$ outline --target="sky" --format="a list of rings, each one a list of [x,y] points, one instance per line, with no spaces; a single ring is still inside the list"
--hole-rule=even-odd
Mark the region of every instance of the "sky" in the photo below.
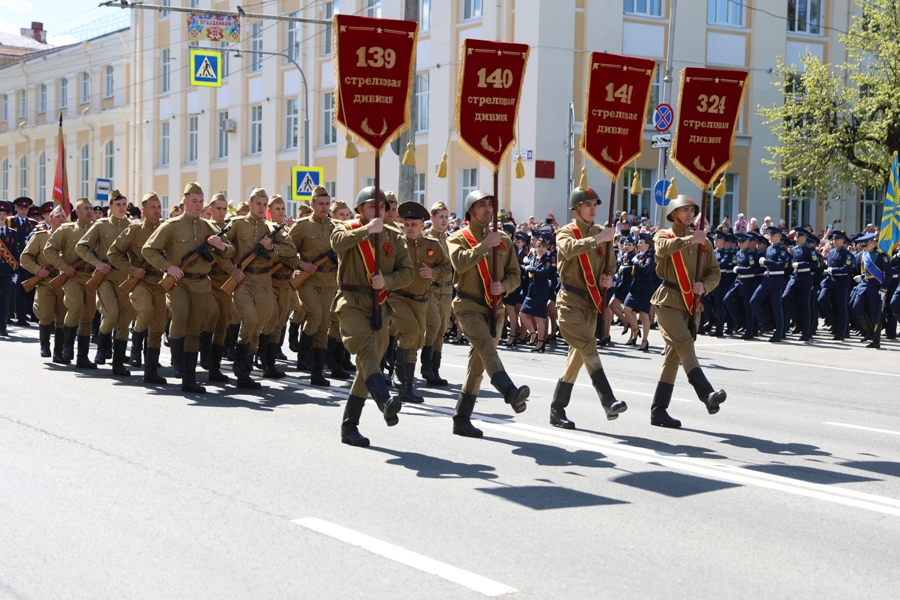
[[[0,0],[0,31],[19,34],[21,28],[30,28],[32,21],[42,22],[48,34],[48,42],[53,45],[63,45],[75,41],[67,36],[59,36],[63,32],[104,17],[112,11],[122,10],[117,8],[99,7],[100,0]]]

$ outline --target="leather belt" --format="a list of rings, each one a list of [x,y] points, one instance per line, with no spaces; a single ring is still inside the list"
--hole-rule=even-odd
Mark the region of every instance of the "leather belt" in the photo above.
[[[164,274],[163,273],[155,269],[148,269],[144,272],[146,276],[161,276]]]
[[[194,280],[207,278],[208,276],[207,274],[193,273],[184,273],[183,278],[188,279]]]
[[[561,289],[573,294],[582,298],[587,298],[587,292],[578,288],[564,283],[560,283]]]
[[[391,294],[396,295],[418,302],[423,303],[427,301],[427,294],[417,295],[401,290],[396,290],[391,292]]]
[[[810,268],[805,268],[803,269],[798,269],[794,272],[798,273],[801,273],[810,272]]]
[[[667,280],[663,280],[662,284],[666,287],[677,291],[681,294],[681,289],[679,285],[673,282],[671,282]]]
[[[94,271],[94,267],[89,265],[85,265],[80,267],[76,268],[76,272],[90,272]]]
[[[346,284],[341,284],[339,287],[340,291],[352,292],[362,294],[371,295],[373,291],[373,288],[366,286],[361,286]]]
[[[740,279],[743,279],[752,278],[756,276],[757,275],[751,274],[747,275],[738,275],[736,276]]]
[[[846,276],[849,274],[843,273],[832,273],[831,276],[834,277]]]
[[[316,273],[329,273],[337,271],[337,267],[317,267],[317,269]]]
[[[786,272],[782,270],[783,271],[767,271],[766,276],[777,275],[782,275]]]
[[[283,281],[290,280],[292,277],[293,273],[289,272],[287,274],[283,274],[279,273],[272,275],[272,280]]]
[[[486,308],[489,308],[488,304],[486,303],[484,299],[458,291],[457,292],[457,296],[460,298],[472,301]]]
[[[244,270],[244,274],[264,274],[269,273],[271,267],[263,267],[261,268],[248,268]]]
[[[452,279],[447,281],[443,283],[433,282],[432,281],[430,285],[433,287],[437,287],[441,288],[446,287],[450,287],[452,284]]]

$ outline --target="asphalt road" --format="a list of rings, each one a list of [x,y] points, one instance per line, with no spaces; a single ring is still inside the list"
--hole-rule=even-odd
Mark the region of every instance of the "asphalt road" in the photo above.
[[[579,429],[567,432],[548,425],[549,400],[564,363],[564,346],[542,355],[519,349],[501,352],[513,380],[532,387],[528,411],[515,417],[493,390],[484,391],[476,408],[476,424],[486,432],[480,441],[452,436],[450,417],[469,346],[445,345],[443,374],[455,385],[444,389],[423,389],[427,404],[403,409],[398,427],[387,428],[372,401],[366,404],[360,429],[374,444],[364,450],[340,444],[339,427],[347,384],[322,392],[296,373],[255,393],[210,386],[207,395],[184,397],[176,385],[146,389],[139,378],[113,379],[108,366],[84,373],[39,359],[35,329],[10,328],[13,335],[0,343],[0,598],[473,598],[501,594],[534,598],[897,598],[900,594],[900,407],[900,342],[886,342],[882,351],[867,350],[857,342],[778,345],[701,337],[698,354],[712,384],[729,392],[720,414],[709,416],[681,373],[670,412],[685,423],[681,431],[650,427],[649,406],[661,362],[659,333],[651,331],[652,355],[619,345],[601,355],[612,385],[630,409],[615,422],[607,422],[586,374],[580,375],[568,413]]]

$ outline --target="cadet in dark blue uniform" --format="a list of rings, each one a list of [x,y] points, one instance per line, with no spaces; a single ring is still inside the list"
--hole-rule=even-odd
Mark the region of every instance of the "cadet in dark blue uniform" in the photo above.
[[[548,237],[538,236],[535,243],[535,255],[531,257],[530,262],[526,262],[525,270],[530,280],[530,285],[526,294],[519,312],[525,329],[534,331],[535,338],[533,352],[544,352],[547,332],[547,306],[550,296],[551,284],[555,282],[556,268],[553,256],[548,251],[549,241]]]
[[[9,216],[13,209],[11,203],[4,201],[0,201],[0,336],[7,336],[7,319],[9,314],[10,302],[14,292],[14,280],[17,279],[18,259],[15,253],[16,243],[16,231],[8,226]]]
[[[790,254],[781,242],[782,231],[778,227],[771,226],[766,229],[771,245],[766,251],[765,256],[758,261],[767,270],[751,300],[751,306],[760,325],[764,326],[774,320],[775,329],[769,342],[782,342],[784,335],[784,320],[781,299],[785,284],[785,272],[790,262]]]
[[[860,319],[866,338],[872,338],[867,348],[880,348],[882,324],[882,305],[887,293],[887,288],[891,271],[890,258],[877,245],[877,240],[874,233],[869,233],[857,238],[857,243],[862,246],[860,265],[860,275],[856,277],[858,281],[856,298],[852,306],[853,311]]]
[[[639,349],[644,352],[649,352],[649,344],[648,337],[650,326],[650,319],[651,299],[658,286],[654,282],[653,275],[656,269],[655,254],[653,248],[653,235],[648,233],[639,234],[637,247],[638,253],[631,259],[633,280],[631,289],[624,302],[624,314],[632,330],[632,337],[625,345],[635,345],[638,333],[637,315],[639,315],[643,329],[643,341]]]
[[[736,253],[731,247],[731,240],[737,239],[731,235],[717,229],[714,233],[715,239],[715,255],[721,271],[721,277],[720,284],[713,290],[711,299],[714,307],[715,319],[715,337],[724,337],[724,328],[729,320],[729,316],[725,307],[725,297],[732,287],[736,279],[734,271]]]
[[[13,202],[17,215],[7,218],[7,227],[15,229],[16,247],[14,251],[17,261],[24,249],[30,234],[37,226],[37,221],[28,218],[28,212],[33,203],[32,199],[27,197],[20,197]],[[28,314],[33,312],[33,302],[29,305],[29,294],[19,284],[26,279],[30,278],[34,275],[26,270],[20,265],[17,270],[17,283],[14,287],[10,310],[15,309],[18,325],[25,327],[30,326],[28,319]]]
[[[826,277],[823,281],[821,290],[818,299],[819,310],[824,318],[833,324],[834,340],[842,341],[847,334],[848,318],[848,293],[851,286],[854,261],[853,256],[845,244],[850,245],[850,240],[843,231],[833,231],[831,238],[833,246],[826,259]]]
[[[801,334],[800,341],[809,341],[811,337],[812,322],[810,311],[810,300],[813,284],[813,272],[817,270],[820,262],[818,254],[807,244],[808,232],[804,229],[798,229],[794,231],[797,244],[791,251],[792,265],[794,272],[788,283],[782,296],[782,300],[787,314],[794,323]]]
[[[733,321],[744,330],[742,339],[749,340],[754,338],[756,325],[750,301],[758,286],[758,272],[760,268],[758,264],[758,257],[756,248],[758,241],[754,233],[737,234],[738,246],[738,251],[735,257],[735,265],[732,269],[736,279],[731,289],[726,293],[725,305]]]
[[[813,282],[810,297],[810,314],[811,326],[810,337],[814,336],[818,332],[819,312],[817,299],[825,273],[825,257],[820,253],[818,249],[820,242],[819,238],[809,231],[807,234],[807,243],[817,258],[816,264],[819,265],[811,271]]]
[[[610,333],[612,319],[613,315],[617,316],[622,324],[627,322],[622,308],[622,304],[630,291],[633,281],[631,260],[635,254],[634,238],[624,234],[619,237],[618,250],[618,255],[616,259],[617,269],[614,278],[614,287],[606,293],[608,308],[604,317],[604,334],[600,342],[601,347],[612,343]]]
[[[898,320],[897,315],[897,311],[893,310],[894,297],[897,295],[898,283],[900,283],[900,243],[894,249],[891,261],[891,275],[883,307],[884,329],[886,339],[896,339],[896,333]]]

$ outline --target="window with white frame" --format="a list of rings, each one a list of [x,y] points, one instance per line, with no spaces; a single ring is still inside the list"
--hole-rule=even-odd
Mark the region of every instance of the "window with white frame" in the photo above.
[[[462,0],[463,16],[462,14],[463,20],[467,20],[481,18],[483,14],[483,4],[482,0]]]
[[[80,104],[86,104],[90,102],[90,97],[91,93],[90,86],[90,74],[86,71],[81,73],[81,85]]]
[[[249,145],[248,154],[257,154],[261,153],[262,147],[262,105],[255,105],[250,108],[249,139]]]
[[[382,0],[366,0],[365,7],[365,16],[368,17],[381,18],[382,14]]]
[[[221,51],[221,55],[220,68],[222,80],[223,79],[227,78],[229,74],[229,59],[230,53],[225,49],[229,48],[229,43],[224,41],[220,41],[218,45]]]
[[[426,173],[417,173],[415,175],[414,182],[413,199],[420,204],[425,205],[426,181]]]
[[[199,8],[199,4],[200,4],[199,0],[189,0],[189,7],[192,8]]]
[[[68,107],[68,80],[65,78],[61,78],[59,85],[59,96],[58,103],[60,109],[64,109]]]
[[[18,113],[18,118],[23,119],[27,117],[27,93],[25,89],[19,90]]]
[[[329,196],[333,198],[336,192],[336,181],[327,181],[323,184]]]
[[[42,84],[38,86],[38,106],[37,111],[39,114],[43,114],[47,112],[47,88],[46,84]]]
[[[171,0],[161,0],[161,6],[166,8],[171,7]],[[161,10],[160,13],[160,18],[162,18],[167,17],[170,13],[172,11],[166,10]]]
[[[811,200],[806,192],[800,188],[796,179],[786,179],[784,191],[785,204],[784,211],[787,230],[797,227],[801,227],[810,222],[810,212]]]
[[[286,48],[285,52],[289,57],[295,61],[300,61],[300,23],[296,21],[288,21],[285,23],[286,29]],[[296,12],[287,14],[290,17],[298,17],[300,13]]]
[[[38,204],[42,204],[47,201],[46,188],[46,155],[43,151],[38,157],[37,162],[37,190]]]
[[[328,145],[337,143],[337,131],[333,123],[334,107],[334,100],[332,91],[323,95],[322,114],[322,145]]]
[[[171,55],[170,49],[162,49],[160,56],[160,93],[165,93],[169,92],[170,88]]]
[[[461,192],[460,206],[463,206],[467,196],[478,188],[478,168],[461,169],[461,184],[460,188]]]
[[[162,121],[160,124],[159,134],[160,132],[159,143],[159,159],[158,163],[161,167],[169,165],[170,147],[170,125],[168,121]]]
[[[0,166],[0,200],[8,200],[9,192],[9,160],[5,158]]]
[[[330,55],[332,51],[333,36],[332,25],[327,25],[324,30],[323,47],[322,55]],[[331,21],[335,14],[339,13],[339,0],[333,0],[335,1],[325,2],[324,9],[324,19]]]
[[[729,25],[741,27],[744,25],[744,13],[743,6],[744,2],[740,0],[708,0],[708,24]]]
[[[420,0],[419,15],[419,20],[420,32],[430,31],[431,0]]]
[[[715,185],[710,188],[708,192],[707,205],[707,218],[711,228],[717,228],[727,216],[733,225],[734,217],[734,209],[737,205],[736,200],[737,198],[736,193],[738,181],[738,174],[728,174],[725,175],[726,193],[722,198],[716,198],[713,193]],[[717,185],[719,180],[718,178],[715,183]]]
[[[299,102],[297,98],[285,100],[284,140],[284,150],[296,149],[298,145],[299,113]]]
[[[195,116],[188,118],[187,147],[187,163],[196,163],[198,159],[198,148],[199,138],[198,134],[199,126],[199,118]]]
[[[27,156],[23,155],[20,159],[19,164],[19,182],[18,195],[21,196],[26,196],[28,192],[27,191],[28,174],[27,167]]]
[[[114,174],[115,160],[114,156],[115,150],[115,146],[113,141],[109,140],[104,147],[103,172],[105,178],[112,179]]]
[[[262,22],[256,22],[251,25],[251,33],[250,37],[252,53],[250,57],[251,62],[250,67],[250,72],[259,72],[262,68],[263,55],[256,53],[263,51],[263,26]]]
[[[83,145],[80,151],[79,188],[79,197],[89,197],[90,189],[90,150],[88,145]]]
[[[660,65],[655,74],[654,79],[651,83],[650,90],[650,98],[647,109],[647,118],[646,123],[650,125],[654,124],[654,115],[656,107],[660,102],[660,96],[662,73],[665,65]]]
[[[799,32],[818,35],[821,34],[821,29],[823,6],[822,0],[788,0],[787,21],[788,19],[788,31],[795,32]]]
[[[662,13],[662,0],[624,0],[624,13],[631,14],[659,17]]]
[[[644,208],[651,209],[652,195],[652,188],[651,184],[652,172],[650,169],[640,169],[626,168],[624,171],[622,209],[627,211],[630,220],[633,216],[641,217]],[[641,195],[635,196],[631,194],[631,186],[635,173],[637,171],[638,178],[641,183],[643,190]]]
[[[418,74],[415,79],[416,115],[415,131],[427,131],[429,122],[429,73]]]
[[[108,65],[105,67],[104,78],[104,98],[109,98],[113,97],[114,93],[114,69],[112,65]]]
[[[869,224],[878,225],[881,220],[878,215],[878,206],[884,202],[884,195],[881,188],[873,187],[869,187],[861,190],[860,199],[860,207],[859,224],[861,229]]]
[[[4,94],[2,98],[2,108],[0,108],[0,122],[9,122],[9,99],[7,94]]]
[[[228,133],[226,130],[226,126],[228,119],[228,111],[223,111],[218,114],[217,140],[216,151],[216,159],[224,159],[228,157]]]

